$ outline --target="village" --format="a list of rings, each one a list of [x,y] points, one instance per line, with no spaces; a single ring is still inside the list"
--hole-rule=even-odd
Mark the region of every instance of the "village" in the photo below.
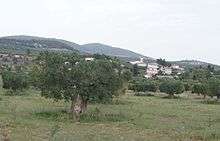
[[[185,72],[185,69],[181,67],[178,65],[173,64],[167,65],[163,65],[156,63],[158,62],[150,63],[146,63],[144,62],[144,58],[140,58],[140,60],[138,61],[134,61],[128,62],[134,66],[136,65],[137,67],[141,69],[145,69],[144,73],[144,77],[148,79],[151,79],[156,77],[159,78],[171,78],[178,77],[178,75],[180,75]]]
[[[10,67],[11,69],[15,69],[17,67],[21,67],[19,66],[30,64],[32,61],[33,60],[31,56],[22,54],[18,54],[4,53],[0,53],[0,70],[1,70],[5,68]]]

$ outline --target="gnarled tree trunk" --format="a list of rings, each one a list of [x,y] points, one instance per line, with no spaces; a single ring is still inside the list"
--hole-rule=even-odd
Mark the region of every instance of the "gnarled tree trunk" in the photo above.
[[[87,100],[82,98],[82,96],[78,95],[77,96],[71,99],[72,100],[71,107],[72,118],[74,119],[75,118],[78,123],[80,120],[80,115],[86,111],[87,109]]]

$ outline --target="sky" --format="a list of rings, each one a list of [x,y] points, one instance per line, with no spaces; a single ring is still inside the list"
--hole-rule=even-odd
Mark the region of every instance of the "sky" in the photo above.
[[[26,35],[65,39],[79,44],[92,43],[102,43],[122,48],[131,50],[144,55],[156,58],[164,58],[168,60],[178,60],[193,59],[210,62],[211,63],[220,64],[220,0],[0,0],[0,36],[19,35]]]

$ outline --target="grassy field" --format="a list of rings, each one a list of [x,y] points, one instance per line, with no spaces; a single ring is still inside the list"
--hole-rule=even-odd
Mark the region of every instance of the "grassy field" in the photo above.
[[[105,105],[101,104],[89,104],[88,111],[82,118],[81,123],[76,123],[71,120],[67,112],[69,108],[69,103],[61,102],[55,102],[43,98],[39,96],[39,92],[29,90],[25,96],[4,96],[4,89],[0,89],[0,124],[1,130],[0,139],[1,141],[3,132],[9,131],[9,134],[11,141],[146,141],[215,141],[220,140],[220,105],[216,104],[204,104],[202,99],[188,97],[177,99],[165,99],[160,96],[148,97],[138,97],[130,95],[121,96],[120,98],[115,99],[113,103]]]

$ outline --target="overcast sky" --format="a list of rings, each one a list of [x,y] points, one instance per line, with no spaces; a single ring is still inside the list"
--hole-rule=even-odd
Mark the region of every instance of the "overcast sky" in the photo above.
[[[0,0],[0,36],[17,35],[27,35],[49,37],[60,38],[81,44],[95,42],[107,44],[127,49],[152,57],[158,58],[162,57],[168,60],[197,59],[213,63],[220,64],[220,0]]]

